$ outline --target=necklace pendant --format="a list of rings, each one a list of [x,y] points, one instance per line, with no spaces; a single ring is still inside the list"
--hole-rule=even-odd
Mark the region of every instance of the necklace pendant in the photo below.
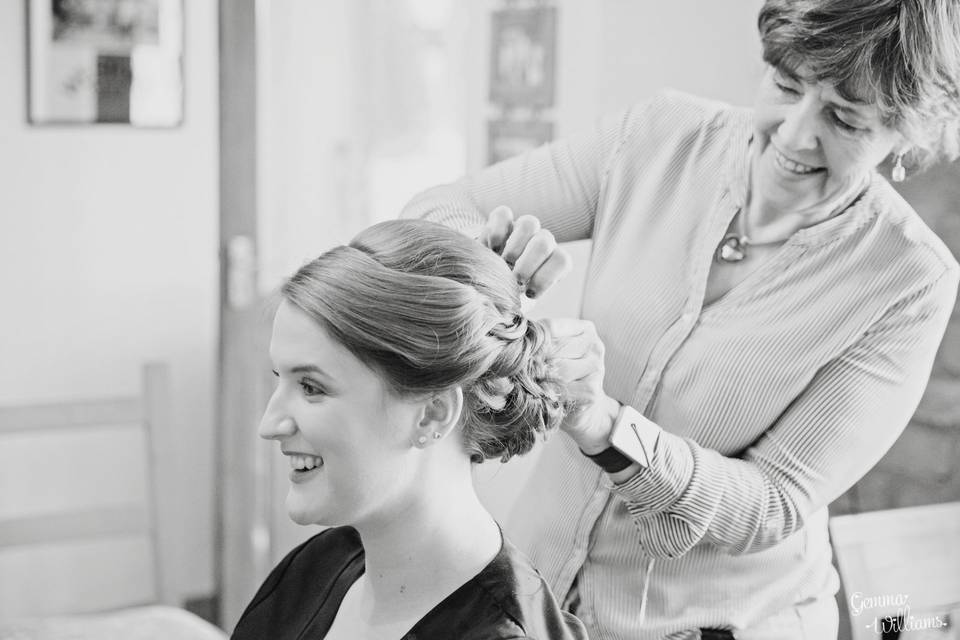
[[[746,238],[736,234],[727,234],[719,244],[715,253],[715,258],[717,262],[735,263],[741,261],[746,258]]]

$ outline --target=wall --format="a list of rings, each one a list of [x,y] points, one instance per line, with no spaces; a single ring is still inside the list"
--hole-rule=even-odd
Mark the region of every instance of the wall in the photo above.
[[[213,0],[185,1],[185,119],[181,128],[162,130],[138,130],[122,126],[32,127],[26,125],[25,1],[0,2],[0,75],[5,89],[0,108],[0,290],[4,311],[0,316],[0,404],[20,403],[138,393],[141,362],[154,359],[169,362],[172,376],[171,418],[178,448],[169,482],[173,506],[164,516],[180,522],[176,571],[186,597],[212,592],[213,444],[217,313],[217,3]],[[126,453],[120,446],[102,452],[105,465]]]
[[[557,137],[589,128],[597,118],[652,95],[665,86],[742,105],[752,104],[753,90],[763,70],[755,22],[762,0],[750,0],[734,3],[712,3],[699,0],[677,0],[669,3],[656,0],[556,0],[550,3],[558,8],[558,33],[556,106],[552,113]],[[488,77],[490,12],[507,4],[494,0],[472,3],[468,9],[470,28],[464,45],[470,49],[468,100],[469,159],[471,167],[481,167],[485,159]]]

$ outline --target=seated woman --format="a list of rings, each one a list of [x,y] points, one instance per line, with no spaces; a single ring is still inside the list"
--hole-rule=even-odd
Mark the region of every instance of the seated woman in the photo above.
[[[232,637],[238,640],[272,638],[493,639],[497,638],[586,639],[581,621],[561,610],[539,573],[502,535],[497,524],[478,499],[472,483],[472,464],[493,458],[507,459],[530,450],[538,435],[558,426],[564,412],[548,361],[549,339],[542,326],[521,314],[519,285],[500,256],[456,231],[426,221],[398,220],[381,223],[362,232],[347,246],[336,247],[300,269],[282,288],[283,298],[275,317],[270,349],[279,382],[262,419],[260,436],[277,441],[292,466],[286,506],[294,522],[331,526],[290,552],[266,579],[238,623]]]

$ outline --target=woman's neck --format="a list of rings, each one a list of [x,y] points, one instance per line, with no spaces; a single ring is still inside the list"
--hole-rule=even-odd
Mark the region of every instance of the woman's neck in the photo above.
[[[384,623],[422,609],[423,614],[482,570],[500,551],[502,540],[499,527],[480,502],[473,487],[469,468],[452,476],[447,472],[430,479],[424,479],[421,492],[413,503],[405,505],[391,516],[357,525],[365,553],[365,572],[358,587],[363,616],[374,623]]]
[[[785,240],[799,230],[816,225],[841,213],[851,205],[866,187],[869,182],[869,177],[865,175],[862,179],[852,180],[840,191],[822,201],[800,209],[788,207],[764,199],[761,191],[748,188],[745,208],[747,216],[747,235],[754,244],[767,244]],[[750,185],[756,184],[755,177],[751,177]]]

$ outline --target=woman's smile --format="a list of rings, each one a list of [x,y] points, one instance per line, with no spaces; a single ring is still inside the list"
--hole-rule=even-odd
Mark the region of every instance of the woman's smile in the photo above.
[[[290,481],[299,484],[307,481],[318,475],[323,466],[323,457],[317,456],[294,453],[284,453],[288,456],[291,468],[289,476]]]
[[[821,173],[826,171],[825,167],[820,167],[808,165],[792,159],[788,157],[779,150],[775,146],[771,145],[776,163],[780,168],[794,175],[803,176],[809,175],[815,173]]]

